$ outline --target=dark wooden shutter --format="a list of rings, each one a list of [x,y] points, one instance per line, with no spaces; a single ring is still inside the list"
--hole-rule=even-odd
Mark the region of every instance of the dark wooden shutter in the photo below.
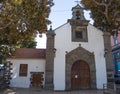
[[[28,66],[28,64],[20,64],[19,76],[27,76]]]

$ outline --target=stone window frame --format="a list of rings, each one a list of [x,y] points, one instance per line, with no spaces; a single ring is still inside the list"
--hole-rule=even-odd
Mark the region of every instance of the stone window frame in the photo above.
[[[72,26],[72,41],[75,42],[88,42],[88,40],[87,27],[85,26]],[[82,32],[82,38],[80,38],[76,37],[76,32]]]

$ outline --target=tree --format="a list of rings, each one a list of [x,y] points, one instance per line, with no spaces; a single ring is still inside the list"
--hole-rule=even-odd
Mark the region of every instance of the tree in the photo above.
[[[14,24],[18,31],[22,32],[26,31],[30,31],[33,32],[38,31],[40,33],[45,32],[47,28],[47,24],[49,23],[49,20],[47,19],[49,15],[51,6],[53,6],[53,4],[52,0],[4,0],[6,1],[2,2],[0,8],[1,6],[0,21],[0,29],[3,29],[13,24]]]
[[[119,31],[115,29],[120,29],[120,0],[81,0],[81,2],[85,9],[90,10],[91,12],[91,18],[93,18],[94,22],[94,26],[95,26],[104,31],[110,32],[111,34],[115,34],[116,32],[114,31]]]
[[[0,49],[0,55],[2,55],[2,58],[6,58],[6,56],[10,55],[11,51],[14,51],[11,49],[17,48],[15,47],[18,46],[18,43],[20,47],[23,47],[25,43],[29,43],[32,38],[33,37],[38,33],[42,33],[47,31],[47,25],[51,22],[48,19],[50,12],[51,8],[54,4],[52,0],[0,0],[0,46],[1,48],[5,48],[7,50],[4,50]],[[20,43],[24,43],[23,44],[20,45]],[[26,45],[27,48],[29,46],[27,45]]]
[[[35,48],[37,44],[36,39],[35,41],[35,36],[30,36],[32,37],[28,40],[24,40],[24,39],[17,42],[17,48]]]

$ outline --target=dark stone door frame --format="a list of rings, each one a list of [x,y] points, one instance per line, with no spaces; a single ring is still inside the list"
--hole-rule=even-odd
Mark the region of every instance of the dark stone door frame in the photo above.
[[[90,84],[90,88],[92,89],[96,89],[96,71],[95,64],[94,53],[92,53],[81,47],[79,47],[66,54],[66,70],[65,68],[66,73],[65,84],[66,90],[71,90],[71,69],[74,62],[78,60],[83,60],[87,62],[89,66],[90,70],[90,79],[91,77]]]
[[[43,83],[44,79],[43,74],[44,76],[44,72],[30,72],[31,77],[30,78],[30,87],[38,87],[43,88]],[[34,74],[39,75],[41,76],[39,85],[38,86],[34,86],[33,81],[33,76]]]

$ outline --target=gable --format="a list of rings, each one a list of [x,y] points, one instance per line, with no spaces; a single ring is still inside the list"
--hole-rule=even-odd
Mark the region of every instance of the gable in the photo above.
[[[70,21],[68,20],[68,22],[56,28],[56,29],[54,29],[54,30],[57,35],[58,32],[62,32],[63,34],[64,32],[70,32],[70,33],[72,32],[72,26],[70,25]],[[88,23],[87,28],[86,28],[88,32],[92,29],[92,31],[95,31],[96,32],[96,31],[103,34],[103,31],[102,31],[94,26],[92,24]],[[69,30],[71,30],[69,31]],[[62,31],[63,31],[63,32]],[[70,31],[71,31],[71,32]]]

